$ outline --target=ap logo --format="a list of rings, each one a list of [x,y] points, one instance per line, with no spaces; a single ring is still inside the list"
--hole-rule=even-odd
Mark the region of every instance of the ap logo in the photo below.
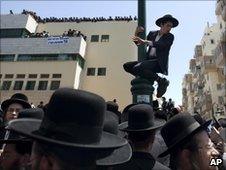
[[[220,165],[223,161],[222,159],[218,158],[212,158],[210,162],[210,166],[216,166]]]

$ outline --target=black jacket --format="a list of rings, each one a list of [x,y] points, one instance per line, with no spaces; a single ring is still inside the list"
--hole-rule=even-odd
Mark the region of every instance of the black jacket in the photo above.
[[[156,54],[158,62],[161,68],[162,74],[167,75],[168,75],[168,61],[169,53],[171,46],[173,43],[174,39],[174,35],[170,33],[164,34],[159,40],[155,42],[155,39],[158,34],[158,31],[152,31],[148,33],[147,40],[149,40],[153,42],[153,47],[157,48],[156,49]],[[149,48],[147,52],[147,58],[149,58],[149,55],[148,57],[151,48]]]
[[[156,161],[155,160],[150,153],[146,152],[133,152],[132,158],[127,162],[123,164],[121,164],[117,166],[113,167],[113,170],[170,170],[169,168],[163,165]]]

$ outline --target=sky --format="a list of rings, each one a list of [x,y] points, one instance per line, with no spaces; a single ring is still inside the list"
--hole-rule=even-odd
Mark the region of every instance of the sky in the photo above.
[[[146,33],[152,30],[157,30],[158,28],[155,24],[156,20],[166,14],[170,14],[179,20],[179,26],[171,30],[175,37],[175,39],[170,51],[169,62],[169,74],[166,78],[170,81],[170,84],[165,95],[166,98],[172,98],[176,105],[182,105],[182,82],[184,75],[189,72],[189,60],[193,58],[195,45],[199,45],[208,21],[210,25],[216,22],[215,8],[216,4],[216,0],[202,1],[169,1],[155,0],[157,1],[147,0],[146,3]],[[23,9],[24,9],[36,12],[41,18],[50,17],[94,17],[125,16],[137,16],[137,0],[130,0],[118,1],[120,0],[108,1],[104,0],[100,1],[90,1],[86,0],[82,1],[40,1],[7,1],[1,0],[1,14],[9,14],[10,9],[15,13],[21,13]]]

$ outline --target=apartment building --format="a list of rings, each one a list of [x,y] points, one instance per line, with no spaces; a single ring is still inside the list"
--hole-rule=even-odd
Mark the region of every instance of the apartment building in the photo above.
[[[0,95],[0,102],[6,99],[16,92],[21,92],[26,94],[31,102],[36,105],[41,101],[47,103],[53,91],[61,87],[70,87],[90,91],[98,94],[104,97],[106,101],[116,99],[121,109],[132,102],[132,96],[130,90],[130,82],[133,77],[125,73],[122,66],[124,62],[137,60],[137,48],[131,40],[131,36],[137,26],[137,21],[133,19],[126,20],[122,19],[103,19],[81,20],[77,23],[77,19],[49,20],[40,21],[40,17],[35,17],[29,13],[24,13],[20,14],[11,14],[1,15],[1,41],[0,64],[0,84],[1,88]],[[70,29],[76,31],[76,36],[66,35]]]
[[[225,63],[226,57],[226,5],[225,1],[217,1],[216,6],[216,11],[217,23],[210,26],[207,24],[200,44],[195,47],[194,53],[194,57],[190,61],[190,73],[185,75],[183,81],[183,92],[182,90],[183,98],[183,103],[185,110],[193,113],[197,111],[202,114],[204,118],[210,118],[212,115],[212,109],[220,114],[225,114],[226,98],[226,87],[225,83],[226,77],[226,61]]]

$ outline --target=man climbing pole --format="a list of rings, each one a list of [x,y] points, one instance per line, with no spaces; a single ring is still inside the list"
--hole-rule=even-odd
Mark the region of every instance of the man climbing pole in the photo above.
[[[125,71],[135,76],[139,76],[142,78],[149,80],[153,80],[157,81],[158,85],[157,92],[157,96],[158,98],[165,94],[167,88],[169,84],[169,82],[167,79],[159,77],[157,73],[161,73],[165,75],[168,75],[168,62],[169,52],[174,40],[174,35],[170,33],[171,28],[177,27],[179,23],[177,19],[168,14],[156,20],[156,25],[160,27],[160,30],[154,31],[150,31],[147,37],[147,41],[139,37],[139,33],[143,32],[145,28],[141,27],[137,27],[136,31],[135,32],[135,36],[132,38],[135,43],[139,46],[140,45],[147,45],[148,49],[146,53],[146,60],[142,61],[141,62],[137,61],[128,62],[123,65]]]

